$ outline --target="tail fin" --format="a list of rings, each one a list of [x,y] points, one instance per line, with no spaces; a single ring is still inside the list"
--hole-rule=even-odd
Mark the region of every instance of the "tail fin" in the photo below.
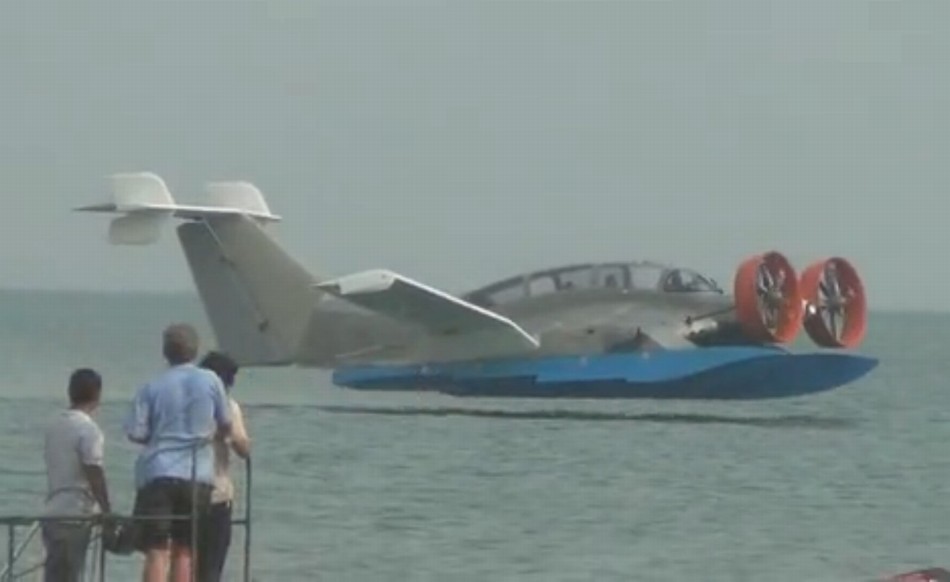
[[[316,279],[287,253],[263,228],[264,224],[281,220],[269,208],[261,192],[248,182],[213,182],[206,187],[211,203],[207,206],[177,205],[162,178],[153,173],[143,173],[112,175],[113,202],[76,209],[80,211],[121,214],[110,223],[110,240],[113,244],[130,245],[152,244],[159,239],[162,226],[173,217],[191,221],[178,227],[178,235],[198,291],[220,348],[229,352],[241,366],[292,364],[297,359],[301,341],[320,293],[313,290]]]
[[[252,220],[243,216],[217,217],[178,226],[178,235],[198,291],[220,347],[231,354],[242,366],[291,364],[296,360],[318,296],[311,288],[316,279],[279,246],[274,239]]]
[[[110,223],[109,240],[114,245],[146,245],[158,242],[162,228],[172,217],[195,220],[216,216],[244,215],[263,223],[280,221],[280,217],[271,213],[261,192],[252,184],[245,182],[212,182],[206,188],[211,204],[207,206],[178,205],[162,178],[151,172],[121,173],[110,176],[113,193],[113,202],[76,208],[77,211],[121,214]]]

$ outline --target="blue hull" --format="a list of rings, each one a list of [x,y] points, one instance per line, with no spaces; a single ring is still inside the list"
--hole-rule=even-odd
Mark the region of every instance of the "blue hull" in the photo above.
[[[826,391],[854,381],[870,372],[879,363],[876,359],[849,353],[831,352],[795,354],[773,347],[710,347],[631,354],[616,354],[422,365],[349,367],[336,370],[332,379],[336,385],[360,390],[433,391],[458,396],[540,398],[667,399],[765,399],[791,397]]]

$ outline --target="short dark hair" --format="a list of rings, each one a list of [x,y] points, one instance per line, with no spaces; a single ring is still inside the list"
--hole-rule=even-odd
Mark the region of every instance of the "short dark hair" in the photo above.
[[[225,353],[217,351],[211,351],[201,360],[200,367],[211,370],[217,374],[221,379],[225,386],[229,388],[233,386],[237,372],[239,371],[239,366],[230,356]]]
[[[88,368],[82,368],[74,371],[71,375],[69,381],[68,392],[71,404],[76,405],[83,405],[98,401],[101,395],[102,381],[101,377],[95,370]]]
[[[199,345],[199,338],[197,332],[193,326],[184,323],[172,324],[163,331],[163,353],[165,357],[170,363],[175,365],[187,363],[193,361],[197,356]]]

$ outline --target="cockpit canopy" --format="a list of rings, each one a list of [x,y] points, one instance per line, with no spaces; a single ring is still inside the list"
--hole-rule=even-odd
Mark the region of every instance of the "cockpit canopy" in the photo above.
[[[502,305],[527,298],[578,289],[606,289],[649,290],[670,293],[723,293],[715,281],[693,270],[648,262],[572,265],[525,274],[500,281],[467,294],[464,299],[485,307]]]

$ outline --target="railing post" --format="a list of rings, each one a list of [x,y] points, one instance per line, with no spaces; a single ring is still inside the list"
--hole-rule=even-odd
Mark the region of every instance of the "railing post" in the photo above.
[[[105,520],[100,527],[99,562],[99,582],[105,582],[106,556],[106,549],[103,536],[102,535],[105,530]],[[113,524],[110,524],[111,527],[117,527]]]
[[[15,558],[15,524],[11,521],[8,525],[8,569],[6,575],[7,580],[13,580],[13,570]]]
[[[197,571],[199,563],[198,548],[198,542],[197,499],[198,495],[197,476],[197,453],[199,445],[197,442],[192,449],[191,480],[191,536],[191,582],[197,582]]]
[[[244,582],[250,582],[250,557],[251,535],[251,501],[252,497],[251,493],[252,485],[252,467],[250,455],[247,457],[245,465],[246,469],[245,490],[245,514],[244,527],[245,531],[244,550]]]

